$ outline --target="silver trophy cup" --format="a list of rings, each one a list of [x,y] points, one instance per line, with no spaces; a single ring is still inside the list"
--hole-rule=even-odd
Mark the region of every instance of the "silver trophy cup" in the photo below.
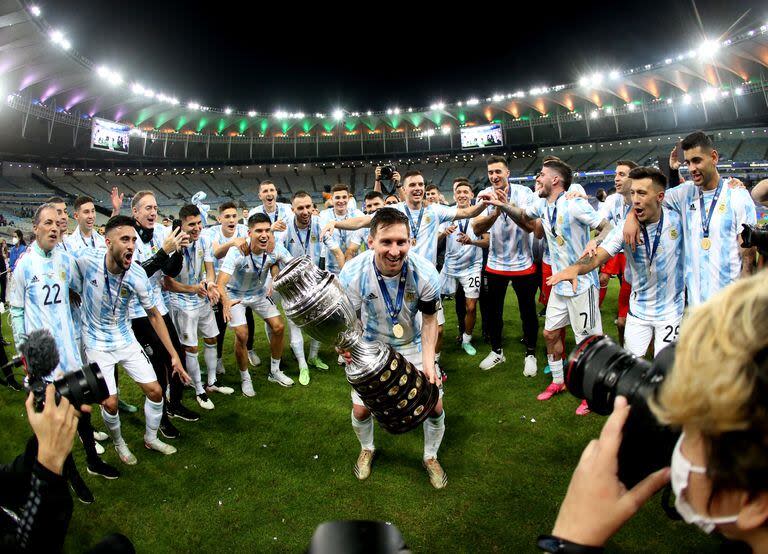
[[[290,320],[313,338],[325,344],[331,344],[350,353],[352,362],[345,369],[348,381],[383,428],[392,433],[404,433],[418,426],[429,415],[439,399],[439,389],[391,346],[379,341],[370,342],[362,339],[362,326],[336,276],[315,266],[308,257],[299,257],[290,261],[274,281],[274,288],[280,294],[286,315]]]

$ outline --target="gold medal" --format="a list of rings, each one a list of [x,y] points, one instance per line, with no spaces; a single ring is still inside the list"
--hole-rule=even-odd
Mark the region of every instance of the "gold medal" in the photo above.
[[[412,246],[416,246],[417,242],[416,238],[412,238],[411,240],[411,244]]]
[[[404,333],[404,330],[401,324],[398,323],[393,325],[392,330],[394,337],[399,339],[403,337]]]
[[[563,246],[565,243],[565,242],[562,236],[558,235],[556,238],[556,241],[559,246]]]
[[[701,245],[704,250],[709,250],[711,246],[711,240],[707,237],[706,237],[701,240]]]

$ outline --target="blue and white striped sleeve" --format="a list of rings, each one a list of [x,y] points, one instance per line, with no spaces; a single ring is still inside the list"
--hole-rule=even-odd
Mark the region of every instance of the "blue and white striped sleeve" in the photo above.
[[[362,298],[360,292],[360,284],[362,277],[362,264],[358,261],[364,258],[355,258],[345,265],[339,274],[339,283],[346,294],[356,312],[360,310],[362,305]]]
[[[603,249],[611,256],[617,255],[623,248],[623,226],[615,226],[609,233],[605,239],[599,247]]]
[[[569,205],[570,212],[573,217],[582,223],[588,225],[594,229],[598,227],[603,220],[602,215],[598,212],[583,198],[575,198]]]
[[[133,288],[135,293],[138,298],[141,305],[146,312],[155,306],[154,300],[154,296],[151,292],[151,285],[146,273],[140,265],[136,264],[131,264],[130,272]]]
[[[234,274],[237,268],[241,255],[237,248],[230,248],[222,262],[219,271],[232,275]]]

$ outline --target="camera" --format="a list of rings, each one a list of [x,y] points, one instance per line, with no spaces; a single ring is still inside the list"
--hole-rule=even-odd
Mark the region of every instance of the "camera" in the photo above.
[[[606,336],[592,336],[581,342],[570,355],[565,381],[569,391],[578,398],[586,400],[591,410],[604,416],[612,412],[615,398],[620,395],[626,397],[631,409],[623,430],[623,436],[618,455],[618,477],[627,488],[631,488],[651,473],[669,465],[674,447],[681,433],[659,423],[649,409],[648,400],[655,395],[673,364],[675,348],[674,343],[658,352],[653,362],[632,355]]]
[[[34,395],[33,405],[36,411],[41,412],[44,406],[46,388],[49,383],[46,379],[52,372],[59,362],[59,356],[54,339],[48,330],[35,330],[29,334],[27,341],[19,347],[26,362],[27,380],[26,389]],[[67,398],[72,405],[79,409],[80,405],[99,403],[105,400],[109,395],[107,386],[101,371],[97,364],[91,363],[54,381],[55,393],[57,405],[61,397]]]
[[[392,180],[393,176],[396,171],[395,165],[386,165],[381,167],[380,172],[380,180]]]
[[[768,253],[768,228],[764,226],[742,224],[743,229],[740,235],[742,239],[742,247],[747,248],[755,247],[762,253]]]

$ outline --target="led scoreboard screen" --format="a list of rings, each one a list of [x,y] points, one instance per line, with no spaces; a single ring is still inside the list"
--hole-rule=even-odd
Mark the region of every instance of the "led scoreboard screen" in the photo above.
[[[126,124],[99,118],[93,118],[92,122],[91,149],[128,154],[130,126]]]
[[[462,149],[477,149],[503,146],[503,134],[500,123],[488,125],[467,127],[460,129],[461,139],[461,145]]]

